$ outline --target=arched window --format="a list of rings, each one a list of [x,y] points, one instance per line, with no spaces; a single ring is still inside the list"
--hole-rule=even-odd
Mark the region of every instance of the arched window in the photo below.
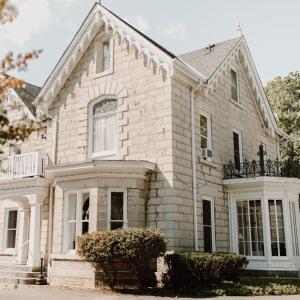
[[[96,103],[92,107],[92,120],[91,129],[92,131],[90,136],[92,140],[90,144],[92,157],[112,155],[116,153],[117,149],[117,111],[118,103],[116,99],[106,99]]]

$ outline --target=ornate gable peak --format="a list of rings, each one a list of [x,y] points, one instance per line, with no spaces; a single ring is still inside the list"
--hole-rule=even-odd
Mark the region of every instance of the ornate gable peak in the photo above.
[[[213,90],[218,83],[221,78],[226,74],[231,67],[234,62],[240,65],[244,72],[248,83],[249,88],[255,101],[255,104],[260,116],[261,120],[265,127],[274,137],[275,133],[282,135],[282,133],[277,126],[277,124],[270,105],[265,93],[253,60],[250,53],[248,46],[244,37],[243,36],[213,75],[208,81],[206,87],[206,94]]]
[[[164,51],[124,21],[99,4],[100,3],[96,3],[56,66],[46,81],[35,103],[36,106],[47,106],[51,104],[80,59],[103,25],[106,32],[112,32],[113,36],[118,38],[119,44],[126,44],[127,51],[134,51],[137,59],[142,58],[145,66],[152,65],[154,73],[159,72],[164,80],[173,74],[173,58],[171,54]]]

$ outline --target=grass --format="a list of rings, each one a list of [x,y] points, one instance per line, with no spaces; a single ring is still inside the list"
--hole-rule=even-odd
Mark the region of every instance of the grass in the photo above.
[[[177,297],[189,297],[194,298],[222,296],[257,296],[280,295],[295,295],[300,294],[300,279],[289,279],[267,278],[242,277],[239,281],[234,282],[232,281],[224,281],[220,283],[207,286],[190,287],[174,291],[163,289],[151,289],[143,290],[127,289],[117,290],[115,291],[124,294],[147,295]]]

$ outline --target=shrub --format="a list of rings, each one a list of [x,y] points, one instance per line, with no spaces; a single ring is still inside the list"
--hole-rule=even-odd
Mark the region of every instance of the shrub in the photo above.
[[[182,253],[166,255],[165,259],[167,267],[167,272],[163,277],[163,282],[166,287],[173,288],[178,288],[196,285],[205,285],[227,280],[234,280],[238,278],[242,270],[247,266],[248,262],[246,257],[234,254],[220,253],[211,253],[189,252],[187,253]]]
[[[104,231],[91,233],[78,237],[77,242],[78,247],[77,254],[87,260],[94,268],[96,273],[96,277],[105,284],[109,286],[113,289],[117,282],[117,275],[118,271],[117,263],[121,261],[127,262],[129,266],[133,266],[137,274],[138,286],[143,287],[148,286],[150,283],[149,275],[151,260],[155,259],[161,255],[165,250],[166,247],[163,234],[158,229],[129,229],[123,230],[119,229],[114,231]],[[152,271],[152,280],[156,282],[154,273]]]

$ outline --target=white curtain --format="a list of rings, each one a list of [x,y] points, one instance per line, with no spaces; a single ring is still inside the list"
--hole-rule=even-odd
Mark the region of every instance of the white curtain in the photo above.
[[[117,134],[117,113],[113,113],[111,114],[99,116],[94,116],[94,127],[93,144],[94,144],[93,148],[93,152],[96,153],[106,152],[114,150],[117,148],[117,143],[116,138]]]

